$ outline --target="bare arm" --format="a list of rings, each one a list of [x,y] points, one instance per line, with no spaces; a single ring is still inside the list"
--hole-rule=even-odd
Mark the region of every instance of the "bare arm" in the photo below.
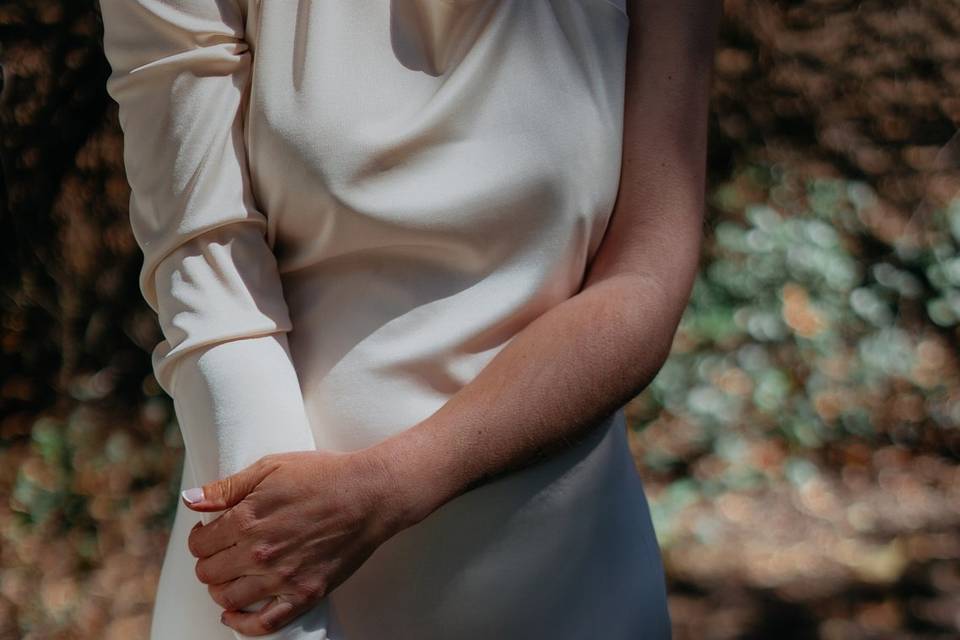
[[[531,322],[472,380],[435,413],[417,425],[375,445],[401,491],[410,491],[408,520],[413,524],[461,493],[563,448],[630,400],[652,381],[668,356],[675,331],[686,306],[698,266],[704,199],[708,103],[720,2],[697,0],[628,0],[630,23],[626,71],[623,161],[619,193],[607,231],[580,291]]]

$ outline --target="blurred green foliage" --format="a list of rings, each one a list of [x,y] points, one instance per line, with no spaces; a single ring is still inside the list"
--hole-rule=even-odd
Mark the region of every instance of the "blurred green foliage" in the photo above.
[[[666,413],[685,422],[684,448],[650,446],[643,451],[642,464],[676,479],[654,505],[658,530],[669,543],[670,517],[696,498],[763,486],[777,476],[801,484],[815,471],[808,459],[834,444],[861,438],[875,446],[893,441],[955,457],[960,453],[956,436],[960,419],[960,395],[957,391],[957,329],[960,316],[960,199],[923,220],[923,243],[905,235],[894,245],[879,241],[870,225],[877,223],[878,199],[870,185],[857,180],[805,178],[778,166],[751,165],[711,192],[711,202],[718,213],[671,356],[636,406],[635,422],[640,428]],[[701,455],[724,462],[717,473],[689,474],[689,465]],[[779,454],[769,458],[751,456],[751,443],[761,439],[777,442]]]

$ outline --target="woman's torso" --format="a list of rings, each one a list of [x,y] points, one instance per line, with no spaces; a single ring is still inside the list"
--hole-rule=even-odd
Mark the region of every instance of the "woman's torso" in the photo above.
[[[276,253],[293,326],[289,340],[318,448],[346,451],[367,447],[426,418],[469,381],[530,321],[575,293],[605,231],[619,185],[627,18],[622,6],[607,0],[391,0],[321,1],[251,0],[247,34],[255,54],[246,131],[253,191],[269,222],[268,239]],[[336,621],[330,637],[359,638],[589,637],[590,630],[606,629],[608,638],[659,637],[650,624],[663,624],[662,573],[643,492],[627,448],[622,410],[565,453],[463,495],[380,547],[357,572],[330,595]]]
[[[588,260],[599,246],[618,188],[622,133],[623,79],[627,18],[608,0],[369,0],[342,2],[260,0],[249,18],[255,55],[247,130],[253,190],[269,221],[268,238],[276,253],[294,328],[289,336],[319,445],[341,450],[361,448],[424,418],[471,378],[528,322],[576,292]],[[429,14],[413,14],[414,7],[453,12],[446,23],[427,27]]]

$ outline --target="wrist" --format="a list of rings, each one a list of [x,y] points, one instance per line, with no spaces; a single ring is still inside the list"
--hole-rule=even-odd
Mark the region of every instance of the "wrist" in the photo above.
[[[416,425],[392,436],[369,448],[368,452],[385,472],[389,502],[399,529],[411,526],[421,521],[467,488],[468,481],[464,473],[464,465],[458,461],[457,450],[437,434],[441,432],[428,419]]]

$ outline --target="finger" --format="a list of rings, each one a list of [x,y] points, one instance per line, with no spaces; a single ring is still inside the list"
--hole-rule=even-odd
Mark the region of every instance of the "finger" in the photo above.
[[[244,537],[243,532],[248,531],[251,523],[247,520],[251,517],[242,503],[225,512],[215,519],[205,525],[199,522],[194,527],[188,535],[187,546],[190,553],[197,558],[208,557],[241,542]]]
[[[235,611],[224,611],[221,617],[221,621],[228,626],[245,635],[260,635],[274,631],[286,625],[305,611],[308,606],[307,602],[298,604],[286,599],[286,596],[277,596],[260,611],[248,613]]]
[[[187,507],[195,511],[207,512],[212,511],[220,511],[230,508],[241,501],[271,472],[277,467],[271,460],[264,461],[271,456],[266,456],[239,472],[196,488],[184,490],[181,495]]]
[[[236,610],[246,612],[256,612],[271,601],[276,592],[275,581],[272,577],[257,575],[246,575],[224,583],[209,585],[208,590],[213,600],[226,610]],[[255,607],[251,605],[260,605]]]
[[[274,572],[265,569],[255,560],[250,544],[242,542],[212,555],[198,560],[195,567],[196,576],[202,583],[210,585],[222,583],[237,579],[243,576],[270,575]]]

